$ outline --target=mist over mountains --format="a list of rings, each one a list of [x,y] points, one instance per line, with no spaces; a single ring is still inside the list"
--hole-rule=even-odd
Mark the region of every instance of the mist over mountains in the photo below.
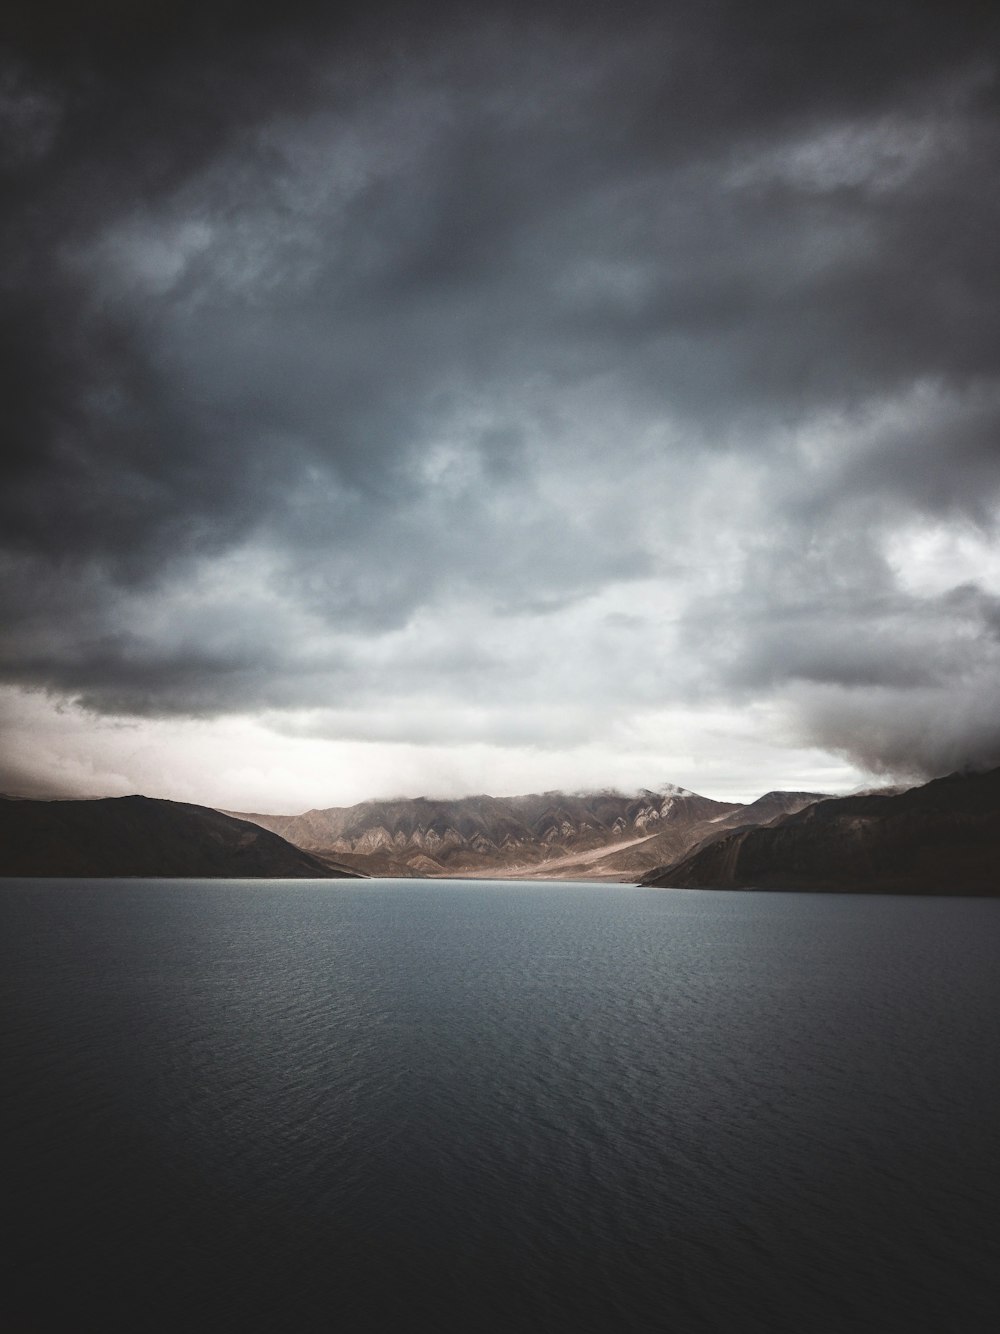
[[[770,793],[751,804],[720,802],[669,784],[658,790],[642,790],[629,795],[611,790],[576,794],[550,792],[503,798],[482,795],[450,801],[420,798],[314,810],[295,817],[241,812],[238,818],[259,824],[304,849],[378,874],[431,876],[492,874],[511,876],[625,880],[682,855],[711,832],[770,819],[818,799],[818,793]]]

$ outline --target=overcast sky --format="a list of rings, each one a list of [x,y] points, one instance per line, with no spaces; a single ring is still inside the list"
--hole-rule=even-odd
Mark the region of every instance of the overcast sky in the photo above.
[[[112,795],[134,791],[243,809],[290,811],[384,796],[680,783],[715,797],[751,797],[773,786],[832,790],[1000,763],[1000,133],[995,6],[918,0],[632,5],[365,5],[353,13],[311,3],[52,4],[14,4],[13,41],[1,63],[3,428],[0,790],[29,795]]]

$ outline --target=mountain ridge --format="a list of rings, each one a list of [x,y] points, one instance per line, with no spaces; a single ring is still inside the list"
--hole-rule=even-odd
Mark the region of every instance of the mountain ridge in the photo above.
[[[268,830],[206,807],[135,795],[121,797],[71,800],[0,799],[0,876],[238,878],[357,878],[364,875],[302,850]]]
[[[1000,894],[1000,769],[976,773],[953,774],[900,793],[859,795],[825,799],[771,821],[707,840],[673,862],[647,872],[639,883],[663,888],[720,888],[830,892]]]
[[[427,876],[481,876],[579,878],[634,880],[638,874],[685,852],[721,822],[758,808],[752,818],[762,818],[818,799],[821,794],[769,793],[750,804],[717,801],[672,784],[625,793],[609,788],[570,793],[557,790],[498,798],[483,794],[454,799],[423,797],[361,802],[349,807],[314,808],[296,817],[243,812],[227,812],[271,830],[300,847],[323,856],[346,859],[379,875],[406,873]]]

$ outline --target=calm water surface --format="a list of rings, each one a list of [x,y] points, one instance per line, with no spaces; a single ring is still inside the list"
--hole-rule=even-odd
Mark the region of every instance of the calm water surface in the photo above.
[[[992,1334],[999,1328],[1000,901],[659,891],[617,886],[465,882],[31,881],[0,882],[6,1081],[2,1134],[6,1277],[0,1291],[2,1330],[556,1330],[709,1332],[910,1331]]]

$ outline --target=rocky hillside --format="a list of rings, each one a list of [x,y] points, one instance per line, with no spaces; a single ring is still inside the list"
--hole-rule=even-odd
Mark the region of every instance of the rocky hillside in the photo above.
[[[350,877],[359,874],[297,848],[270,831],[204,807],[137,796],[91,800],[48,801],[0,799],[0,875],[25,876],[304,878]]]
[[[823,800],[764,826],[740,830],[707,841],[672,864],[654,870],[642,879],[644,884],[668,887],[961,894],[1000,894],[1000,769],[986,773],[950,776],[896,795],[872,795]]]
[[[631,795],[611,791],[577,794],[553,792],[506,798],[478,796],[451,801],[420,798],[309,811],[299,816],[244,814],[240,818],[258,823],[303,848],[367,869],[371,874],[550,876],[558,878],[633,879],[650,868],[681,856],[725,821],[766,818],[816,799],[814,794],[771,794],[750,805],[714,801],[670,784],[657,791],[643,790]]]
[[[828,799],[825,793],[806,792],[770,791],[754,801],[740,807],[714,822],[719,830],[761,825],[769,823],[783,815],[795,813],[819,801]]]

